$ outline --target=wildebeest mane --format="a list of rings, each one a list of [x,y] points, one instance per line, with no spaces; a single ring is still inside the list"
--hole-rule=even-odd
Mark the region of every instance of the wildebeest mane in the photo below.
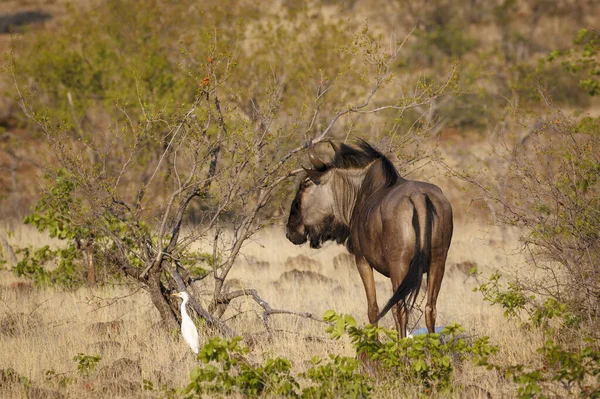
[[[350,234],[349,227],[335,221],[333,216],[329,216],[317,226],[306,226],[311,248],[320,248],[323,242],[331,240],[331,241],[335,241],[339,244],[345,244]]]
[[[398,181],[399,175],[393,163],[384,155],[362,139],[359,139],[356,144],[358,148],[342,144],[331,162],[330,167],[342,169],[347,169],[364,168],[377,160],[381,160],[381,169],[386,187],[393,186]]]

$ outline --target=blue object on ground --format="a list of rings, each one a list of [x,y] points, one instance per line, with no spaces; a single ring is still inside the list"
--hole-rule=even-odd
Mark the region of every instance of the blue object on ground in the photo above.
[[[428,334],[428,329],[426,328],[419,328],[414,330],[409,334],[413,336],[418,335]],[[435,333],[441,333],[445,326],[439,326],[434,328]]]

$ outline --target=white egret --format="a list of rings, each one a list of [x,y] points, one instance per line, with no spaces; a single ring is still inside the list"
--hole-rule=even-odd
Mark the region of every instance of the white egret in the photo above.
[[[181,325],[181,332],[185,340],[195,354],[198,354],[199,350],[199,338],[197,329],[194,323],[191,318],[188,314],[186,310],[186,305],[189,300],[189,296],[187,292],[184,291],[176,293],[173,293],[172,296],[176,296],[183,299],[181,306],[181,316],[182,320]]]

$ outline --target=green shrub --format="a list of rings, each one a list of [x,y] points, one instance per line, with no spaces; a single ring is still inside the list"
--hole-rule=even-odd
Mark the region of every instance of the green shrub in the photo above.
[[[552,61],[558,59],[562,60],[561,64],[566,71],[579,77],[579,86],[591,96],[600,95],[600,62],[597,55],[600,54],[600,32],[588,29],[581,29],[578,33],[574,41],[574,47],[563,51],[555,50],[548,56],[548,60]]]
[[[238,393],[248,396],[254,397],[264,394],[269,394],[287,396],[296,396],[299,385],[291,374],[291,361],[281,358],[267,359],[263,365],[256,366],[251,364],[244,356],[249,350],[245,347],[240,346],[241,337],[236,337],[230,340],[214,338],[204,345],[197,358],[206,365],[193,368],[190,377],[191,383],[181,392],[185,395],[219,394],[228,395]]]
[[[324,359],[316,356],[311,359],[310,366],[306,371],[293,373],[292,363],[287,359],[279,357],[267,359],[261,364],[253,364],[248,358],[249,349],[240,345],[240,336],[229,340],[214,338],[204,345],[197,358],[205,364],[192,369],[190,385],[178,392],[183,396],[220,395],[240,394],[250,397],[275,395],[308,398],[359,398],[372,397],[378,390],[395,389],[400,385],[414,387],[425,396],[433,393],[448,394],[455,388],[452,379],[455,366],[469,359],[483,365],[488,365],[488,358],[498,350],[490,344],[487,337],[471,340],[463,335],[464,329],[456,324],[447,326],[441,334],[420,335],[413,338],[399,339],[395,331],[369,325],[362,328],[357,327],[354,318],[349,315],[339,315],[333,311],[326,311],[323,319],[331,324],[326,330],[334,340],[345,336],[350,339],[356,352],[356,358],[330,354]],[[381,334],[385,340],[378,339]]]
[[[74,356],[73,361],[77,362],[77,368],[79,372],[83,375],[87,376],[94,371],[97,365],[102,358],[100,355],[87,355],[83,353],[79,353],[78,355]]]
[[[518,385],[518,394],[520,398],[544,397],[549,394],[560,396],[570,395],[594,398],[600,397],[600,349],[596,338],[575,336],[572,331],[581,329],[581,318],[571,311],[571,307],[553,298],[538,301],[535,295],[527,296],[514,284],[509,281],[506,288],[500,282],[502,275],[495,273],[475,289],[483,293],[484,299],[494,305],[499,305],[506,309],[505,316],[521,321],[526,329],[540,329],[546,337],[544,345],[537,350],[540,356],[543,366],[537,367],[522,364],[510,365],[486,360],[482,363],[490,369],[495,369],[510,378]]]
[[[368,325],[363,328],[357,328],[353,318],[329,311],[324,315],[324,319],[335,324],[327,329],[332,338],[338,338],[344,333],[348,334],[356,350],[358,356],[368,358],[378,370],[381,378],[391,381],[400,381],[407,385],[422,387],[424,393],[439,392],[450,392],[452,388],[454,365],[470,358],[476,362],[480,362],[496,352],[497,348],[489,344],[487,336],[469,342],[463,335],[464,330],[459,324],[453,324],[445,327],[441,334],[418,335],[414,337],[399,339],[396,331]],[[379,335],[384,335],[386,340],[379,340]]]
[[[64,288],[71,289],[79,288],[85,281],[85,274],[80,265],[80,252],[76,249],[75,245],[71,243],[66,248],[62,248],[55,250],[51,250],[49,246],[33,249],[28,247],[20,249],[16,252],[22,256],[15,269],[18,276],[31,278],[37,285],[44,286],[58,285]]]

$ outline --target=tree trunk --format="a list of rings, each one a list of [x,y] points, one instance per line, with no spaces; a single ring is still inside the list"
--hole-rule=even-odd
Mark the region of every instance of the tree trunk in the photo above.
[[[175,315],[165,297],[163,294],[162,285],[160,278],[162,268],[158,267],[153,267],[148,274],[148,290],[152,302],[159,312],[163,323],[169,330],[179,330],[179,325]]]
[[[87,275],[88,285],[92,288],[95,284],[95,273],[94,268],[93,247],[94,242],[93,238],[83,238],[75,237],[74,242],[77,249],[82,253],[85,266],[87,269]]]
[[[87,270],[88,284],[91,287],[95,285],[95,275],[94,264],[93,249],[93,245],[89,245],[88,247],[84,249],[84,260],[87,266]]]

